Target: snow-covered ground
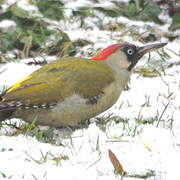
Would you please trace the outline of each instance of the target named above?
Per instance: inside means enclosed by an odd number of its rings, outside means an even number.
[[[144,77],[137,73],[133,73],[129,85],[129,89],[122,93],[117,103],[107,111],[98,116],[98,118],[93,118],[91,124],[86,128],[79,129],[72,131],[65,129],[57,129],[53,130],[53,143],[44,143],[39,141],[34,137],[27,135],[11,135],[17,131],[12,127],[5,125],[0,129],[0,179],[27,180],[49,180],[53,179],[84,180],[110,180],[122,179],[114,172],[114,168],[110,161],[108,154],[109,149],[113,152],[119,160],[127,174],[123,180],[136,180],[140,179],[157,180],[180,180],[179,170],[180,154],[180,64],[180,41],[177,39],[164,47],[164,51],[170,56],[164,62],[157,52],[151,53],[151,60],[160,62],[164,70],[159,77]],[[117,43],[115,38],[121,36],[121,32],[116,32],[100,31],[97,27],[93,30],[82,30],[75,26],[67,24],[64,30],[72,40],[80,38],[90,40],[96,43],[93,47],[94,49],[103,48],[113,43]],[[40,67],[38,66],[25,64],[29,59],[19,62],[12,62],[0,67],[0,88],[4,86],[8,87],[17,81],[23,78]],[[138,64],[136,68],[138,69],[145,66],[149,63],[147,54]],[[131,37],[124,35],[123,40],[138,45],[142,44]],[[163,27],[149,22],[149,26],[156,26],[159,32],[167,31],[169,24]],[[99,119],[113,119],[105,125],[98,124],[96,120]],[[81,50],[77,56],[81,56],[83,51],[88,50],[92,46],[87,46]],[[143,26],[144,22],[131,21],[138,26]],[[125,18],[119,18],[120,21],[125,23],[131,22]],[[166,38],[160,36],[159,41],[163,42],[167,42]],[[12,119],[10,122],[23,123],[19,120]],[[67,7],[71,7],[74,2],[67,4]],[[12,22],[6,21],[9,25],[14,26]],[[39,127],[43,130],[49,127]],[[4,24],[0,23],[0,26],[4,28]]]
[[[130,89],[123,92],[118,102],[109,110],[99,116],[104,118],[111,113],[111,117],[121,118],[130,121],[127,123],[116,123],[113,121],[108,123],[105,130],[93,123],[91,123],[87,129],[80,129],[65,135],[62,130],[55,130],[56,142],[57,146],[46,143],[39,142],[34,138],[27,136],[20,135],[11,137],[4,135],[9,131],[13,130],[5,125],[1,130],[0,160],[4,163],[0,163],[0,171],[2,173],[2,178],[21,179],[55,179],[63,177],[67,179],[117,179],[113,171],[113,167],[108,157],[108,149],[112,150],[120,160],[125,170],[130,174],[136,174],[141,176],[145,175],[149,172],[154,172],[154,175],[146,179],[180,179],[179,171],[180,151],[179,145],[180,135],[180,105],[179,101],[180,97],[180,70],[179,66],[175,65],[165,70],[165,74],[159,77],[149,78],[140,76],[135,72],[131,78]],[[30,66],[20,63],[10,63],[1,67],[1,70],[7,69],[0,76],[1,85],[5,84],[9,86],[24,76],[30,73],[38,67],[36,66]],[[177,56],[171,53],[171,59],[167,60],[170,62],[176,62]],[[169,43],[164,49],[172,49],[175,43]],[[63,157],[67,157],[67,160],[60,160],[60,165],[54,160]],[[142,120],[147,120],[146,124],[137,124]],[[151,53],[155,56],[159,55],[156,53]],[[134,179],[127,177],[123,179]],[[154,123],[148,123],[154,120]]]

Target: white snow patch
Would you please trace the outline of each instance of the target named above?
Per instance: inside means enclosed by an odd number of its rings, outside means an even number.
[[[0,23],[0,30],[5,33],[8,32],[13,32],[15,30],[16,24],[14,21],[10,20],[2,20]]]
[[[6,19],[8,20],[4,20],[0,22],[0,28],[6,28],[14,26],[16,26],[16,23],[14,21],[10,20]]]
[[[93,6],[93,3],[89,1],[83,0],[80,0],[71,2],[70,1],[65,4],[65,8],[69,8],[73,10],[78,10],[78,8],[83,7],[88,7],[89,8]]]
[[[33,15],[33,13],[34,13],[38,12],[38,8],[34,5],[30,4],[27,0],[18,0],[17,2],[17,6],[28,12]]]
[[[9,63],[5,65],[4,65],[0,68],[0,72],[4,72],[0,75],[0,85],[1,89],[4,85],[7,87],[11,86],[12,85],[18,81],[22,80],[24,78],[37,69],[38,69],[42,66],[36,65],[37,66],[33,65],[27,65],[23,63],[13,62]]]
[[[99,3],[94,5],[94,7],[99,7],[108,9],[115,8],[116,7],[114,3],[113,5],[113,3],[109,1],[104,1],[106,2]]]

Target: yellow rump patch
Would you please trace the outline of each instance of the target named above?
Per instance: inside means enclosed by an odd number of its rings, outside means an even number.
[[[30,79],[31,77],[32,76],[28,76],[22,80],[19,81],[10,88],[8,89],[6,93],[8,93],[20,87],[23,82]]]

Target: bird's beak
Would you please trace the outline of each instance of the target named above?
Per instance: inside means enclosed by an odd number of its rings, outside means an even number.
[[[157,44],[152,44],[144,46],[138,48],[138,59],[139,59],[145,54],[152,51],[162,47],[168,44],[166,43],[155,43]]]

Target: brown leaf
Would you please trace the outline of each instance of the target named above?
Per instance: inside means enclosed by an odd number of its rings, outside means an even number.
[[[108,150],[110,161],[111,159],[111,162],[113,165],[116,171],[123,176],[124,174],[125,176],[125,171],[124,171],[122,166],[119,161],[116,157],[114,153],[110,150]]]

